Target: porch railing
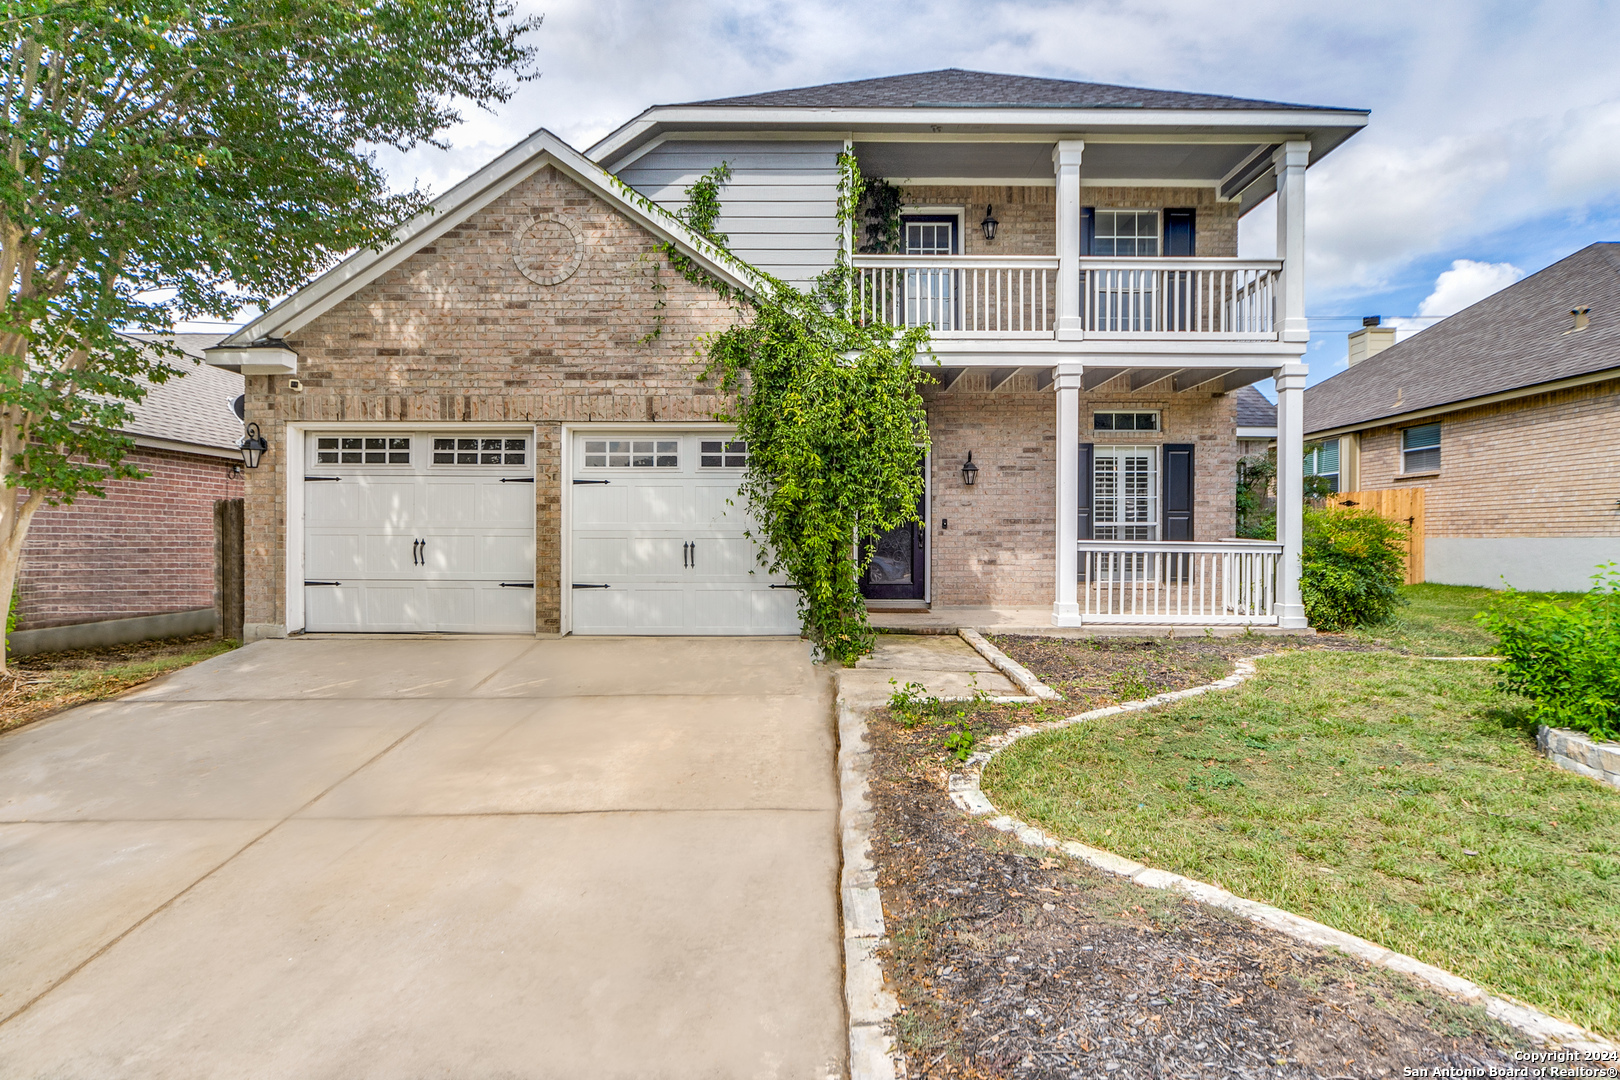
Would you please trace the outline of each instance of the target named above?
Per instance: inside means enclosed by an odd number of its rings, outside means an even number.
[[[1040,257],[862,255],[854,258],[856,310],[867,319],[899,326],[927,326],[938,335],[956,337],[1051,337],[1056,325],[1058,259]]]
[[[1080,304],[1083,327],[1088,337],[1196,336],[1227,339],[1274,338],[1276,333],[1274,301],[1282,262],[1273,260],[1121,258],[1081,260]]]
[[[1078,600],[1082,623],[1112,623],[1276,625],[1276,594],[1282,545],[1256,541],[1194,542],[1080,541],[1078,547]]]

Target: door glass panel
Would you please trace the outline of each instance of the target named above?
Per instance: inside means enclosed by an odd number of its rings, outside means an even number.
[[[912,584],[913,580],[913,568],[914,526],[905,526],[885,533],[877,541],[869,569],[869,582],[874,585]]]
[[[1129,540],[1152,541],[1157,539],[1158,515],[1157,447],[1098,447],[1094,450],[1093,490],[1094,538],[1101,540]]]

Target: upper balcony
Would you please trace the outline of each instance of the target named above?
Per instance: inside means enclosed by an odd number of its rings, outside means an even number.
[[[931,327],[934,350],[964,364],[1080,365],[1172,368],[1226,363],[1258,370],[1298,358],[1308,341],[1303,288],[1305,171],[1366,125],[1365,111],[950,69],[651,108],[601,141],[589,154],[628,185],[669,209],[682,205],[691,184],[722,161],[729,167],[718,224],[736,255],[788,282],[807,286],[843,252],[853,255],[859,301],[870,318]],[[934,235],[906,239],[891,255],[856,254],[865,244],[837,223],[847,153],[867,178],[881,177],[899,190],[902,219]],[[1275,258],[1239,259],[1237,220],[1275,193],[1278,212]],[[980,216],[991,205],[1002,222],[999,235],[979,241]],[[1109,243],[1150,236],[1153,244]]]
[[[1080,335],[1069,335],[1070,341],[1273,342],[1280,340],[1276,304],[1282,259],[1130,257],[1080,259],[1073,289]],[[992,256],[856,255],[856,309],[867,318],[902,327],[927,326],[936,341],[999,339],[1056,340],[1059,320],[1062,268],[1057,256]]]

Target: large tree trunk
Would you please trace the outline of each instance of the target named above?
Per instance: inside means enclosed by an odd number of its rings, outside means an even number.
[[[0,613],[9,614],[27,533],[33,517],[44,501],[43,493],[30,493],[26,495],[13,489],[7,492],[0,504]],[[0,651],[0,675],[4,675],[9,669],[9,645]]]

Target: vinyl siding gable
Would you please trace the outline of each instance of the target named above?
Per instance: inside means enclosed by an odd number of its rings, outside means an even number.
[[[839,245],[836,210],[839,175],[837,156],[844,146],[839,141],[670,141],[662,143],[619,171],[620,180],[671,212],[685,204],[685,189],[721,161],[729,162],[733,178],[721,189],[719,230],[728,236],[730,249],[739,257],[769,273],[801,286],[832,265]]]

